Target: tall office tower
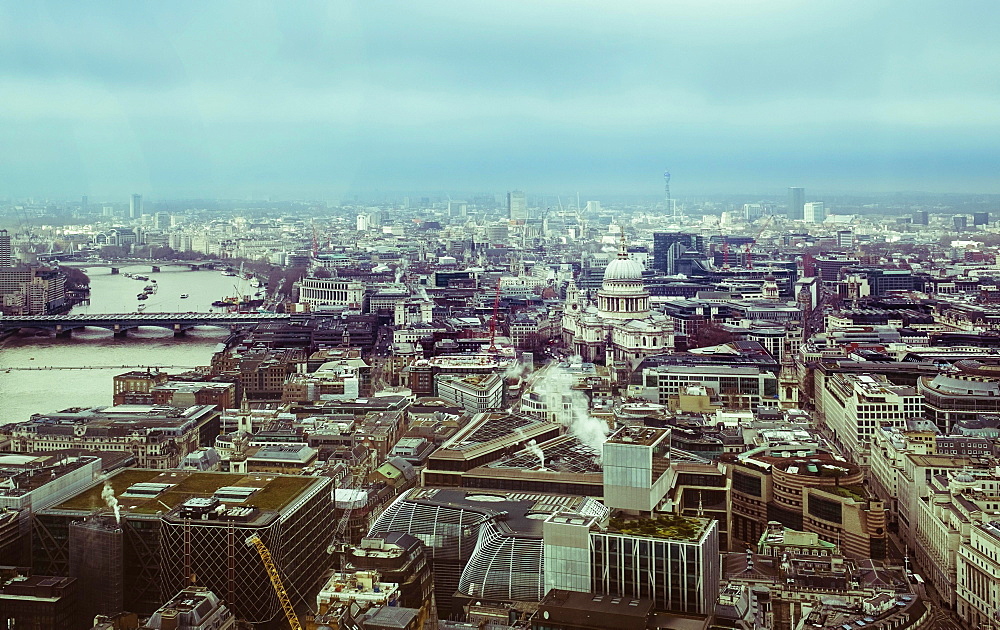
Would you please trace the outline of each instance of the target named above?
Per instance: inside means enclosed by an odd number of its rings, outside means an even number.
[[[788,192],[789,196],[787,218],[793,220],[803,220],[804,216],[805,193],[803,187],[789,187]]]
[[[826,217],[826,212],[824,202],[810,202],[803,205],[803,220],[807,223],[822,223]]]
[[[130,200],[130,204],[129,219],[136,219],[142,216],[143,212],[142,203],[142,196],[139,194],[132,194]]]
[[[975,226],[988,225],[990,221],[990,212],[977,212],[973,214],[973,225]]]
[[[599,214],[601,211],[601,201],[587,201],[586,204],[586,210],[585,210],[588,215],[593,214]]]
[[[12,256],[11,239],[8,231],[4,229],[0,229],[0,267],[12,267]]]
[[[88,196],[84,195],[81,199],[81,212],[85,214],[89,211],[89,201]]]
[[[154,228],[158,230],[163,230],[168,229],[171,225],[171,217],[169,213],[165,212],[158,212],[154,214]]]
[[[524,221],[528,219],[528,211],[525,192],[520,191],[510,191],[507,195],[508,218],[513,221]]]
[[[464,201],[448,201],[448,211],[449,217],[466,217],[468,214],[468,204]]]
[[[925,226],[929,225],[929,214],[927,210],[917,210],[912,215],[912,224]]]
[[[701,251],[704,247],[704,240],[703,236],[687,233],[678,233],[656,232],[653,236],[653,268],[659,272],[668,275],[673,275],[677,274],[676,262],[687,250],[694,250]]]
[[[968,229],[968,217],[965,215],[954,215],[953,218],[953,224],[955,230],[960,232]]]

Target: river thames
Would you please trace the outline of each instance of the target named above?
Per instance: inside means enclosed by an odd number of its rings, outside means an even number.
[[[34,413],[58,411],[65,408],[112,405],[113,376],[129,369],[121,366],[171,366],[170,372],[208,364],[215,349],[229,334],[227,330],[211,327],[199,327],[176,339],[169,330],[148,327],[128,332],[128,338],[115,338],[109,330],[88,328],[74,332],[72,338],[57,338],[49,334],[23,333],[0,342],[0,424],[25,421]],[[161,267],[161,272],[151,274],[149,265],[121,267],[122,274],[112,276],[108,267],[84,268],[91,281],[91,304],[74,307],[72,313],[135,313],[141,303],[145,305],[144,313],[166,312],[215,311],[211,303],[229,296],[250,294],[257,290],[249,287],[247,281],[211,270],[191,271],[186,267]],[[156,292],[143,301],[136,299],[146,285],[156,285]],[[127,278],[124,272],[147,276],[149,281]],[[33,369],[38,368],[81,368],[92,369]]]

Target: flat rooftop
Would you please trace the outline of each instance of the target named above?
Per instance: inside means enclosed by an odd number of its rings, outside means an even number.
[[[681,516],[676,514],[660,514],[655,518],[612,517],[609,523],[609,532],[663,539],[695,541],[699,540],[707,529],[712,525],[714,519],[706,518]]]
[[[38,454],[0,453],[0,484],[14,486],[8,487],[0,486],[0,496],[20,496],[48,483],[67,473],[89,464],[100,459],[95,455],[74,456],[61,451]]]
[[[669,429],[638,426],[625,426],[620,429],[610,436],[607,441],[610,443],[631,444],[650,446],[669,436]]]
[[[38,434],[72,434],[77,426],[87,426],[87,432],[106,430],[113,432],[143,429],[176,428],[187,422],[198,422],[216,412],[214,405],[194,405],[186,408],[161,405],[116,405],[118,406],[83,408],[76,407],[65,409],[55,413],[35,414],[26,422],[8,425],[11,429],[29,427]]]
[[[323,480],[317,477],[268,474],[217,473],[180,470],[160,470],[128,468],[108,479],[124,513],[151,514],[169,511],[191,498],[211,498],[222,488],[242,487],[259,489],[248,496],[244,504],[255,506],[261,510],[280,511],[313,484]],[[103,484],[98,484],[51,508],[60,510],[101,511],[109,509],[102,496]],[[166,487],[163,491],[151,496],[122,496],[128,489],[137,484],[159,484]],[[232,499],[227,499],[226,504],[233,503]]]

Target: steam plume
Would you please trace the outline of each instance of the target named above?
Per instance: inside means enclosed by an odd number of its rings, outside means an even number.
[[[533,389],[544,401],[546,409],[556,421],[565,426],[568,432],[582,443],[601,453],[609,431],[606,423],[590,414],[589,398],[581,391],[573,388],[577,377],[560,364],[552,364],[541,372],[534,384]],[[567,360],[570,364],[582,362],[578,355]]]
[[[538,457],[540,464],[540,469],[545,470],[545,457],[544,453],[541,448],[537,445],[535,440],[533,439],[526,444],[526,450],[531,453]]]
[[[121,522],[120,510],[120,506],[113,489],[111,485],[108,481],[105,481],[101,496],[109,508],[113,510],[117,524],[120,526]]]

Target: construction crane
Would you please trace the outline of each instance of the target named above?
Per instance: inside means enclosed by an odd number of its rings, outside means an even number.
[[[493,353],[499,352],[495,345],[496,329],[501,291],[500,279],[498,279],[496,288],[493,312],[490,322],[490,344],[488,352]]]
[[[267,572],[275,592],[282,606],[290,626],[291,630],[304,630],[294,610],[287,592],[284,587],[277,567],[265,543],[255,534],[246,539],[246,545],[255,547]]]
[[[722,242],[723,264],[722,269],[726,271],[730,270],[729,257],[729,243],[727,235],[722,231],[720,226],[719,233]]]

